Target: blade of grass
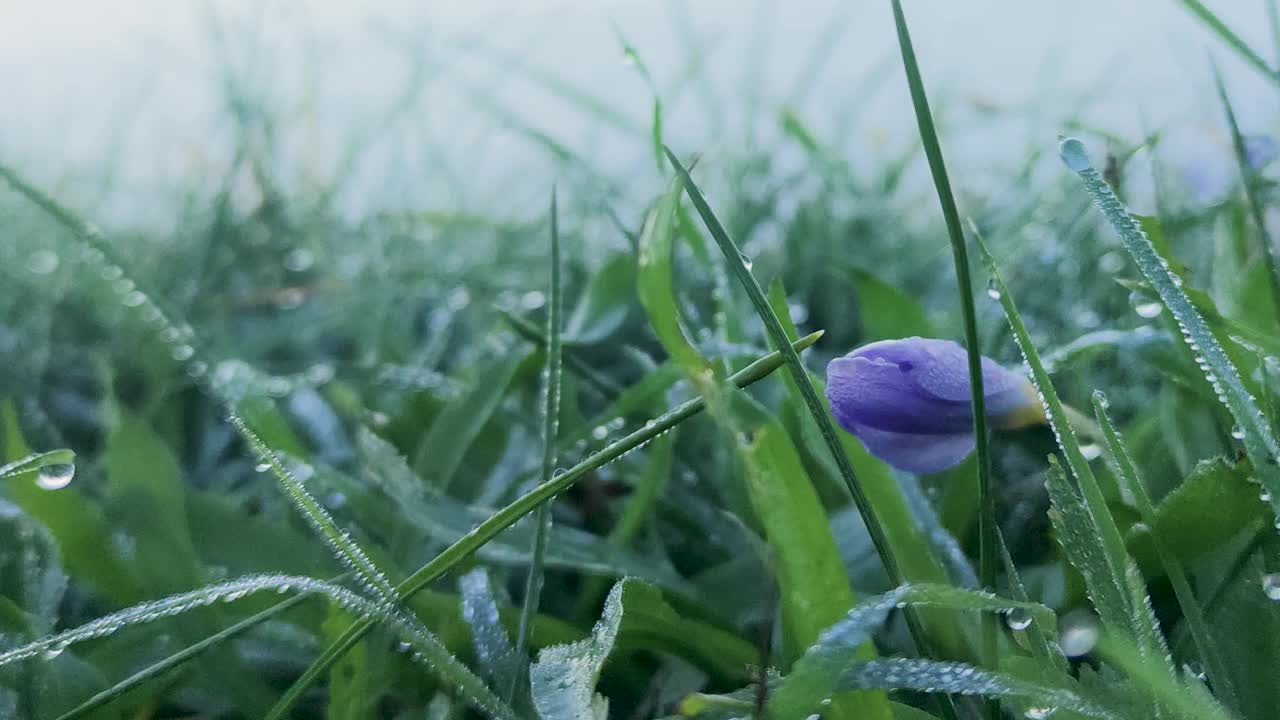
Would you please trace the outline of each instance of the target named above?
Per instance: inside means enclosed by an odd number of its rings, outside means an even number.
[[[1167,261],[1160,256],[1136,219],[1132,216],[1091,163],[1084,145],[1078,140],[1067,138],[1060,143],[1060,153],[1065,164],[1080,177],[1091,198],[1119,236],[1126,249],[1178,324],[1184,340],[1222,403],[1228,410],[1243,433],[1245,450],[1270,495],[1272,508],[1280,515],[1280,445],[1266,417],[1249,391],[1235,366],[1205,320],[1181,286],[1183,282],[1170,269]]]
[[[73,720],[81,718],[144,683],[162,676],[220,644],[231,639],[296,606],[311,596],[307,594],[298,594],[238,622],[139,671],[89,698],[79,705],[59,716],[56,720]]]
[[[1234,151],[1250,213],[1257,228],[1262,258],[1268,273],[1272,298],[1276,311],[1276,319],[1280,322],[1280,270],[1277,266],[1274,249],[1264,220],[1264,209],[1257,192],[1257,177],[1247,158],[1244,139],[1240,131],[1235,113],[1216,63],[1211,60],[1210,64],[1217,92],[1225,113],[1232,139]]]
[[[750,261],[728,234],[683,165],[670,148],[666,148],[667,157],[683,183],[685,190],[725,257],[727,264],[745,289],[772,342],[784,358],[791,376],[798,387],[810,412],[817,423],[828,449],[835,459],[841,475],[862,518],[891,583],[895,585],[905,584],[900,566],[874,508],[860,484],[836,434],[834,427],[817,394],[799,355],[789,342],[785,331],[749,267]],[[904,609],[904,616],[918,650],[923,654],[929,654],[930,648],[922,623],[914,609]],[[949,698],[944,703],[944,712],[948,718],[954,718],[956,712]]]
[[[983,590],[995,591],[997,570],[996,543],[996,517],[990,477],[990,455],[986,423],[982,369],[972,285],[965,238],[931,111],[900,0],[891,0],[898,40],[919,131],[950,239],[962,313],[967,353],[972,413],[976,444],[979,515],[979,581]],[[981,616],[983,662],[992,667],[999,667],[996,616],[986,613]],[[1000,716],[998,701],[992,697],[988,702],[988,716],[994,720]]]
[[[1151,533],[1152,541],[1158,557],[1166,572],[1185,617],[1194,642],[1208,671],[1214,686],[1230,707],[1239,707],[1232,682],[1221,653],[1210,632],[1205,614],[1179,562],[1166,547],[1159,533]],[[1095,414],[1118,477],[1133,497],[1143,523],[1150,528],[1156,528],[1156,515],[1154,506],[1141,477],[1107,411],[1108,402],[1102,391],[1095,391],[1093,398]]]
[[[544,485],[551,481],[557,460],[558,427],[561,380],[561,274],[560,243],[556,194],[553,187],[550,207],[551,253],[550,281],[546,333],[546,366],[544,374],[544,407],[543,450],[541,481]],[[552,519],[551,514],[552,497],[538,507],[536,515],[536,532],[515,645],[515,654],[522,666],[527,662],[528,643],[531,624],[538,610],[544,574],[543,568]],[[522,673],[512,677],[512,685],[507,689],[506,698],[510,703]]]
[[[1093,592],[1116,599],[1106,607],[1115,610],[1103,616],[1115,631],[1133,639],[1146,656],[1165,665],[1168,672],[1173,673],[1166,646],[1152,611],[1140,574],[1128,553],[1101,489],[1090,467],[1061,402],[1017,309],[1014,300],[976,226],[972,228],[976,245],[987,268],[1008,322],[1042,402],[1057,443],[1067,460],[1067,466],[1076,480],[1083,502],[1063,479],[1061,502],[1069,505],[1062,512],[1078,507],[1080,522],[1089,528],[1074,528],[1098,544],[1101,561],[1093,576],[1098,585]],[[1056,458],[1050,456],[1051,471],[1057,467]],[[1055,486],[1050,486],[1052,497]]]
[[[563,492],[585,475],[643,445],[703,410],[704,402],[699,396],[684,403],[589,456],[583,461],[507,505],[443,551],[396,587],[397,598],[403,601],[468,558],[482,546],[547,500]],[[366,619],[353,624],[346,633],[322,652],[286,692],[268,714],[264,720],[281,720],[309,685],[317,680],[352,646],[368,633],[374,623]],[[786,360],[779,350],[754,362],[728,379],[739,387],[746,387],[762,379],[782,366]],[[803,351],[821,338],[822,332],[815,332],[788,346],[793,352]]]
[[[1199,0],[1179,0],[1180,3],[1214,34],[1236,53],[1244,61],[1274,83],[1280,84],[1280,75],[1268,65],[1266,61],[1217,15]]]

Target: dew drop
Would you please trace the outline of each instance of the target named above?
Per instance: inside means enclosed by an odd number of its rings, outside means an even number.
[[[597,440],[604,440],[608,435],[608,428],[603,425],[595,427],[592,431],[592,437]]]
[[[1091,168],[1091,164],[1084,144],[1076,138],[1065,138],[1060,142],[1059,149],[1060,157],[1070,170],[1076,172],[1082,172]]]
[[[1000,300],[1002,295],[995,282],[994,278],[989,281],[986,292],[987,296],[993,300]]]
[[[1272,573],[1262,576],[1262,585],[1263,591],[1267,598],[1273,601],[1280,601],[1280,573]]]
[[[1087,621],[1073,622],[1062,629],[1059,639],[1059,645],[1064,655],[1070,658],[1080,657],[1088,654],[1097,644],[1100,635],[1098,625],[1091,618]]]
[[[64,488],[71,482],[75,474],[75,465],[68,463],[58,463],[42,466],[39,471],[36,482],[39,487],[45,490],[56,490]]]
[[[1231,429],[1231,435],[1234,439],[1241,440],[1245,439],[1245,431],[1241,426],[1237,425]]]
[[[1030,707],[1024,712],[1024,716],[1030,720],[1044,720],[1053,715],[1056,711],[1056,707],[1050,706],[1045,706],[1041,707]]]
[[[208,366],[205,362],[197,360],[188,364],[186,370],[189,376],[196,378],[202,377],[208,371]]]
[[[300,288],[289,288],[280,292],[277,296],[277,305],[280,309],[287,310],[295,309],[301,306],[306,300],[306,293]]]
[[[291,251],[285,256],[283,263],[285,269],[294,272],[303,272],[311,268],[314,262],[314,255],[310,250],[303,248],[299,248]]]
[[[268,462],[262,462],[255,465],[255,471],[259,473],[264,473],[271,469],[272,465]]]
[[[753,260],[749,256],[744,253],[739,253],[741,263],[747,271],[751,271],[753,268]]]
[[[147,298],[143,292],[137,290],[133,290],[125,294],[122,300],[122,304],[126,307],[138,307],[142,305],[146,302]]]
[[[185,344],[181,344],[174,347],[171,352],[172,359],[179,361],[184,361],[190,359],[194,354],[194,349],[192,346]]]
[[[1102,454],[1102,449],[1100,445],[1091,443],[1079,446],[1082,455],[1086,460],[1091,461],[1099,458]]]
[[[65,649],[65,647],[61,645],[53,645],[44,649],[41,654],[42,659],[49,661],[53,660],[62,654]]]
[[[1139,316],[1145,319],[1151,319],[1160,315],[1163,310],[1163,305],[1158,302],[1143,302],[1135,305],[1134,310]]]
[[[29,271],[38,275],[47,275],[56,271],[60,263],[59,258],[54,252],[47,250],[40,250],[33,253],[29,256],[27,266]]]
[[[1005,612],[1005,622],[1011,630],[1018,631],[1026,630],[1032,624],[1032,617],[1028,610],[1020,608],[1013,608]]]

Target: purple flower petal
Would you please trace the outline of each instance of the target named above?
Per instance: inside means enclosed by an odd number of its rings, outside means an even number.
[[[929,474],[942,471],[961,463],[975,448],[975,438],[972,432],[943,435],[920,435],[888,432],[861,426],[854,433],[872,455],[903,471],[919,474]]]
[[[915,472],[935,472],[960,462],[973,448],[971,400],[967,353],[962,346],[950,341],[915,337],[871,343],[829,363],[827,393],[835,419],[843,428],[862,439],[869,451],[898,468]],[[1043,421],[1043,410],[1025,378],[984,357],[982,361],[984,399],[988,416],[996,427],[1014,427]]]

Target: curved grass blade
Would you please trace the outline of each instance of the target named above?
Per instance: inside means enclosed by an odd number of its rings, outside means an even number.
[[[1265,222],[1263,205],[1258,196],[1258,179],[1247,158],[1245,142],[1239,128],[1235,113],[1216,63],[1211,60],[1210,64],[1218,96],[1222,104],[1231,135],[1235,155],[1248,206],[1258,233],[1262,259],[1267,270],[1272,299],[1276,309],[1276,318],[1280,322],[1280,270],[1277,266],[1274,249]]]
[[[1051,497],[1063,517],[1059,527],[1063,532],[1079,533],[1081,542],[1063,542],[1069,552],[1077,552],[1076,561],[1086,558],[1089,562],[1079,569],[1091,580],[1090,590],[1099,604],[1100,613],[1113,630],[1135,640],[1145,655],[1164,664],[1171,675],[1173,670],[1164,641],[1152,611],[1142,578],[1127,550],[1098,483],[1090,467],[1062,404],[1024,325],[1010,292],[975,225],[973,235],[1011,329],[1042,402],[1057,443],[1067,460],[1067,464],[1079,487],[1080,496],[1062,476],[1060,482],[1055,481],[1060,473],[1055,458],[1050,457],[1050,470],[1046,477]]]
[[[96,710],[129,691],[146,682],[159,678],[216,646],[237,636],[298,605],[310,596],[306,594],[298,594],[234,624],[174,654],[139,671],[89,698],[71,710],[59,716],[56,720],[76,720]]]
[[[1181,281],[1169,268],[1168,262],[1158,254],[1140,225],[1114,193],[1090,161],[1083,143],[1069,137],[1061,142],[1060,151],[1064,163],[1079,176],[1093,201],[1117,233],[1127,250],[1179,325],[1184,339],[1220,400],[1233,417],[1244,437],[1245,450],[1270,495],[1273,508],[1280,517],[1280,445],[1265,415],[1248,389],[1235,366],[1205,320],[1181,286]]]
[[[466,559],[501,532],[550,498],[563,492],[583,476],[641,446],[703,410],[705,402],[699,397],[688,401],[587,457],[584,461],[507,505],[450,546],[396,587],[397,598],[404,600]],[[371,629],[374,623],[368,619],[356,622],[317,658],[286,692],[267,716],[265,720],[279,720],[283,718],[305,689],[327,672],[328,668]],[[776,351],[751,364],[728,379],[739,387],[746,387],[765,377],[783,365],[785,361],[781,352]],[[816,332],[788,346],[794,352],[802,351],[816,342],[822,333]]]
[[[979,516],[979,583],[984,590],[995,589],[997,572],[995,503],[991,487],[991,467],[980,349],[966,241],[945,164],[943,154],[900,0],[892,0],[894,19],[905,72],[921,138],[941,207],[951,246],[962,314],[969,372],[971,404],[976,444]],[[983,661],[993,667],[999,667],[997,630],[995,617],[985,613],[981,619]],[[999,717],[999,706],[993,703],[988,707],[988,715],[993,719]]]
[[[922,605],[995,614],[1017,610],[1029,613],[1032,623],[1044,628],[1054,628],[1056,622],[1053,611],[1042,605],[1005,599],[988,592],[970,590],[941,585],[906,585],[858,604],[843,619],[826,629],[819,638],[794,665],[790,674],[784,677],[770,697],[769,717],[779,719],[805,717],[818,710],[839,686],[842,672],[859,660],[858,650],[887,619],[891,612],[905,606]]]
[[[963,663],[899,658],[858,663],[840,676],[837,688],[843,690],[877,688],[882,689],[903,689],[929,693],[941,693],[1016,699],[1026,704],[1029,717],[1047,718],[1059,709],[1102,720],[1133,720],[1132,717],[1067,688],[1029,681],[1007,673],[988,670]]]
[[[728,234],[683,165],[670,149],[666,148],[667,156],[699,214],[724,255],[728,266],[744,287],[773,344],[782,355],[811,415],[817,424],[828,450],[835,459],[839,471],[862,518],[890,581],[897,586],[902,584],[903,576],[899,564],[874,507],[858,480],[833,426],[798,354],[789,341],[785,331],[748,266],[750,261]],[[930,654],[930,645],[922,624],[914,610],[908,609],[903,613],[914,641],[921,654]],[[948,718],[956,717],[954,707],[943,706]]]
[[[1210,631],[1205,614],[1179,562],[1165,545],[1160,534],[1152,532],[1151,539],[1157,555],[1166,572],[1182,610],[1194,642],[1208,670],[1211,681],[1230,706],[1238,707],[1231,676],[1225,665],[1221,652]],[[1108,404],[1105,395],[1099,391],[1094,391],[1093,402],[1096,417],[1119,479],[1133,497],[1143,523],[1150,528],[1156,528],[1156,511],[1142,479],[1107,411]]]
[[[50,451],[30,454],[18,460],[0,466],[0,480],[21,476],[33,472],[40,472],[55,466],[73,466],[76,454],[68,449],[59,449]]]
[[[424,663],[460,692],[475,707],[495,717],[516,719],[515,713],[463,664],[450,654],[442,643],[413,618],[377,601],[373,601],[336,584],[304,576],[276,575],[261,575],[247,577],[144,603],[96,619],[84,625],[42,638],[22,646],[0,653],[0,666],[39,656],[55,656],[71,645],[112,634],[124,626],[146,623],[175,616],[220,601],[233,602],[253,593],[265,591],[284,592],[295,591],[306,594],[322,594],[344,609],[361,617],[361,622],[386,623],[414,650],[413,658]]]
[[[1184,7],[1249,65],[1265,76],[1270,81],[1280,85],[1280,75],[1247,43],[1215,13],[1198,0],[1178,0]]]
[[[553,188],[550,208],[551,248],[550,293],[548,307],[546,335],[546,366],[544,376],[544,422],[541,484],[551,482],[557,459],[558,426],[561,382],[561,312],[560,247],[556,195]],[[547,543],[552,521],[551,512],[554,496],[538,507],[535,520],[536,528],[531,561],[525,588],[525,593],[515,647],[515,654],[522,666],[527,656],[529,635],[532,621],[537,612],[542,588]],[[510,703],[516,691],[517,673],[507,690],[506,697]]]

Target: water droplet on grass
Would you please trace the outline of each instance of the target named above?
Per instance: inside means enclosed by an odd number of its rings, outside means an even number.
[[[1082,172],[1092,167],[1086,148],[1082,142],[1074,138],[1065,138],[1060,142],[1059,149],[1060,157],[1070,170],[1076,172]]]
[[[993,300],[1000,300],[1002,296],[1000,291],[996,284],[994,279],[989,281],[986,292],[987,296]]]
[[[1262,585],[1263,591],[1267,598],[1273,601],[1280,601],[1280,573],[1272,573],[1262,576]]]
[[[75,465],[68,463],[56,463],[41,467],[38,473],[36,482],[39,487],[45,490],[56,490],[64,488],[71,482],[75,474]]]
[[[1034,707],[1029,708],[1024,712],[1024,716],[1030,720],[1044,720],[1053,715],[1056,711],[1056,707],[1050,706]]]
[[[57,270],[60,263],[59,258],[54,252],[47,250],[40,250],[33,253],[29,256],[27,266],[29,271],[38,275],[45,275],[50,274]]]
[[[1005,622],[1011,630],[1018,631],[1026,630],[1032,624],[1032,617],[1029,611],[1021,608],[1013,608],[1005,612]]]
[[[1245,439],[1245,431],[1241,426],[1237,425],[1231,429],[1231,435],[1234,439],[1241,440]]]
[[[743,266],[747,271],[751,271],[753,268],[753,262],[752,258],[745,254],[740,252],[739,254],[741,262]]]
[[[1163,310],[1163,305],[1158,302],[1140,302],[1134,306],[1135,312],[1141,317],[1145,319],[1151,319],[1160,315]]]
[[[314,255],[310,250],[303,248],[299,248],[291,251],[285,256],[283,264],[286,269],[292,272],[303,272],[311,268],[314,262]]]

